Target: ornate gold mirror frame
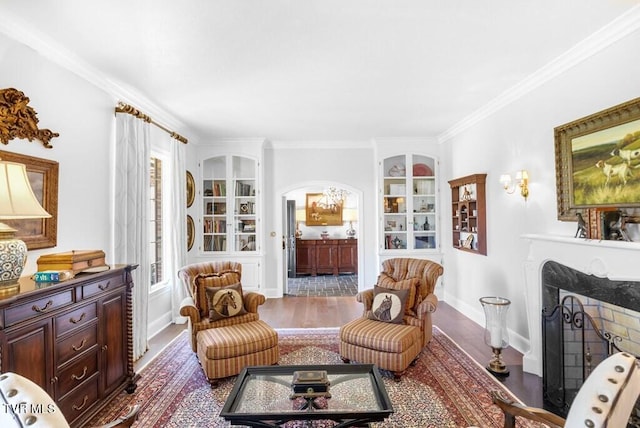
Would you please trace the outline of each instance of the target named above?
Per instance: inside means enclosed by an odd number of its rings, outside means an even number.
[[[0,89],[0,142],[6,145],[14,138],[26,139],[32,141],[35,139],[41,141],[45,148],[50,148],[54,147],[50,143],[51,139],[60,135],[48,129],[39,129],[37,125],[38,121],[35,110],[27,104],[31,101],[24,93],[13,88]]]

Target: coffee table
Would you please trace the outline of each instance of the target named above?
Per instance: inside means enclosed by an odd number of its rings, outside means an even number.
[[[219,415],[234,424],[256,427],[280,427],[288,421],[332,420],[338,423],[336,427],[368,426],[370,422],[382,421],[394,411],[377,367],[371,364],[342,364],[332,365],[253,366],[244,368],[238,377],[234,386]],[[319,371],[326,371],[330,384],[329,389],[330,397],[306,398],[302,397],[290,398],[292,394],[291,382],[295,371]]]

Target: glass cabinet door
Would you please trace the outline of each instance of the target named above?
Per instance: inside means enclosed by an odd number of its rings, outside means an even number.
[[[224,252],[257,251],[257,208],[256,204],[257,162],[253,159],[245,157],[225,155],[206,159],[202,163],[202,199],[203,203],[202,224],[202,252]]]
[[[437,249],[437,211],[436,200],[435,163],[434,159],[426,156],[411,154],[387,157],[381,162],[382,168],[382,246],[385,251]]]
[[[232,184],[234,189],[233,208],[234,236],[234,251],[256,251],[256,161],[245,157],[231,156],[233,173]]]
[[[226,161],[225,156],[209,158],[202,163],[203,190],[202,196],[203,202],[202,231],[203,235],[202,248],[203,252],[221,252],[227,250],[227,182],[226,178],[227,174]]]

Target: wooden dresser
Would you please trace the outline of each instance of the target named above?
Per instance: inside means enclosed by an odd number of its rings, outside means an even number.
[[[71,426],[80,426],[107,404],[114,396],[124,389],[131,394],[135,391],[137,377],[133,369],[132,311],[131,294],[133,283],[130,272],[138,266],[128,265],[118,265],[105,272],[79,275],[74,279],[58,283],[36,283],[26,278],[21,278],[19,290],[0,292],[0,372],[16,372],[36,382],[56,401]]]
[[[314,276],[318,274],[328,274],[337,275],[343,273],[348,273],[357,274],[358,265],[357,248],[357,239],[296,239],[296,275],[308,274]]]

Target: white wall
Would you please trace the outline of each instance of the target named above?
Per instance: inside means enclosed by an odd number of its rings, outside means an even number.
[[[24,272],[25,277],[37,271],[37,260],[40,255],[82,249],[99,249],[105,251],[108,264],[113,262],[111,207],[113,178],[111,172],[112,153],[115,136],[114,110],[118,99],[73,73],[45,58],[32,49],[0,33],[0,62],[2,66],[0,87],[4,88],[13,87],[25,93],[30,99],[30,105],[37,113],[39,128],[47,128],[61,135],[51,141],[53,148],[47,150],[40,142],[14,139],[7,145],[1,145],[0,150],[24,154],[59,162],[57,247],[29,251]],[[151,336],[171,321],[171,305],[170,294],[164,290],[150,295],[149,332]]]
[[[265,150],[264,175],[264,197],[265,265],[266,289],[272,293],[276,290],[281,289],[284,282],[282,239],[285,233],[283,226],[286,215],[282,208],[282,197],[290,191],[311,185],[331,184],[356,192],[362,192],[362,198],[359,205],[362,222],[358,223],[359,255],[359,273],[364,284],[374,284],[377,276],[376,236],[375,231],[376,184],[374,153],[369,143],[346,142],[341,144],[320,144],[304,142],[295,143],[270,147]]]
[[[42,254],[83,249],[100,249],[106,252],[108,262],[110,254],[110,203],[111,195],[110,160],[113,141],[115,99],[77,76],[45,59],[31,49],[0,34],[0,62],[2,66],[2,88],[13,87],[25,93],[37,114],[39,126],[60,133],[59,137],[52,139],[53,149],[46,149],[40,142],[14,139],[0,149],[47,159],[59,162],[59,174],[57,247],[29,252],[25,274],[36,272],[36,260]]]
[[[512,300],[509,319],[514,347],[525,347],[528,334],[525,309],[523,263],[527,249],[519,237],[525,233],[536,233],[574,236],[576,228],[575,222],[558,222],[556,214],[556,190],[553,128],[640,96],[640,33],[636,32],[579,64],[443,144],[444,162],[445,167],[441,179],[446,180],[474,173],[487,173],[487,215],[488,255],[484,257],[451,249],[451,237],[445,234],[445,296],[446,300],[480,323],[485,323],[478,299],[485,295],[500,295]],[[513,174],[517,169],[527,169],[530,173],[530,195],[527,203],[519,194],[507,195],[498,182],[499,175],[506,172]],[[445,230],[451,227],[450,218],[443,216]]]

